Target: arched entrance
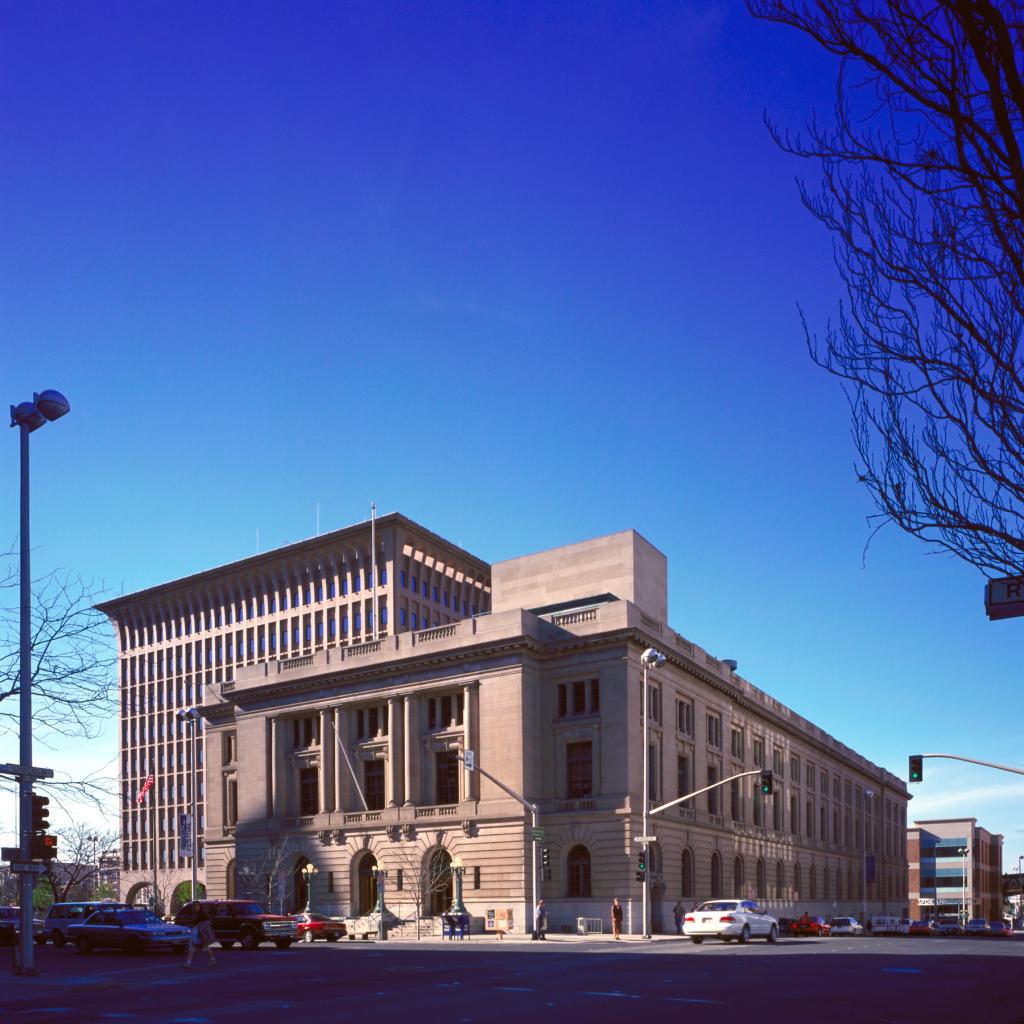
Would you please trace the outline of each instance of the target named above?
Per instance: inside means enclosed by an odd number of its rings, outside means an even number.
[[[357,912],[356,916],[364,916],[373,912],[377,903],[377,881],[373,870],[378,866],[376,857],[372,853],[366,852],[358,864],[356,882],[357,887],[355,904]]]
[[[429,916],[433,917],[447,912],[453,901],[453,883],[451,869],[451,857],[443,847],[439,847],[429,854],[427,877],[428,881],[428,890],[425,902]]]
[[[152,883],[148,882],[138,882],[129,889],[125,897],[125,902],[130,906],[139,906],[152,907]]]
[[[192,884],[190,880],[180,883],[176,886],[172,895],[170,913],[177,914],[184,905],[192,900]],[[203,883],[197,881],[196,894],[196,899],[206,899],[206,890]]]
[[[237,891],[237,861],[233,858],[227,865],[225,873],[225,888],[228,899],[235,899]]]

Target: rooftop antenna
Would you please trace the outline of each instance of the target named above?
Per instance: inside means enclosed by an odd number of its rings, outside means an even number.
[[[372,584],[372,608],[373,638],[376,642],[378,635],[377,575],[376,560],[375,527],[375,502],[371,501],[371,562]]]

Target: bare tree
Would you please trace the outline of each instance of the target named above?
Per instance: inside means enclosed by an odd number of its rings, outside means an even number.
[[[747,0],[754,15],[801,30],[841,60],[831,125],[813,118],[801,134],[769,126],[782,149],[818,164],[821,188],[800,185],[804,206],[833,233],[835,256],[849,299],[821,339],[804,324],[805,339],[814,360],[841,380],[851,408],[858,476],[868,489],[878,510],[870,519],[876,529],[889,523],[994,575],[1024,570],[1024,367],[1020,350],[1024,310],[1024,85],[1021,75],[1024,13],[1018,3],[975,0]]]
[[[235,873],[236,893],[239,898],[252,899],[264,904],[268,910],[273,910],[275,890],[277,890],[279,911],[283,912],[284,887],[279,885],[277,880],[280,873],[289,871],[297,853],[289,839],[285,838],[280,842],[268,844],[262,852],[249,854],[237,860]]]
[[[65,902],[71,899],[86,899],[95,898],[100,879],[100,860],[103,856],[118,851],[119,839],[116,832],[99,832],[91,826],[79,822],[57,831],[59,860],[46,861],[46,871],[42,879],[42,885],[49,889],[53,902]]]
[[[416,927],[416,938],[420,939],[420,922],[434,894],[446,892],[453,882],[449,858],[443,856],[444,848],[440,845],[425,848],[414,840],[401,842],[389,848],[387,861],[393,871],[402,870],[402,895],[413,903]]]
[[[69,737],[95,738],[116,709],[116,657],[107,620],[94,606],[102,591],[70,572],[52,572],[33,582],[32,642],[33,646],[33,738],[42,748],[51,747]],[[18,563],[14,547],[0,554],[0,736],[19,732],[20,656],[20,613]],[[107,775],[103,769],[78,778],[49,780],[43,788],[60,803],[80,803],[83,799],[100,807],[116,790],[116,770]],[[10,789],[10,781],[0,779],[0,785]]]

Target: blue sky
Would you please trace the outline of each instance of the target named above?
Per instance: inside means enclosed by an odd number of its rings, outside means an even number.
[[[871,503],[855,479],[846,404],[835,382],[809,363],[797,306],[821,329],[841,298],[829,237],[800,207],[794,178],[810,169],[776,151],[761,120],[765,110],[792,127],[830,103],[834,62],[796,33],[751,20],[741,3],[133,3],[29,5],[0,1],[0,333],[9,403],[51,386],[69,395],[73,415],[33,436],[35,568],[68,566],[126,592],[254,553],[311,534],[346,524],[397,509],[491,561],[634,526],[669,556],[671,624],[839,738],[904,777],[908,752],[948,750],[999,762],[1018,762],[1016,670],[1024,623],[985,620],[980,573],[890,530],[863,555]],[[1006,835],[1005,864],[1024,851],[1019,811],[1024,779],[979,768],[929,761],[910,816],[970,816]],[[0,451],[0,538],[17,539],[17,443],[13,431]],[[58,765],[113,757],[113,729],[107,743],[38,754]],[[16,760],[17,737],[0,735],[0,760]],[[13,823],[13,803],[0,809],[0,830]]]

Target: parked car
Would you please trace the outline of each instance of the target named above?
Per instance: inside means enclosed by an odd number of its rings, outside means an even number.
[[[888,915],[875,915],[870,918],[869,930],[872,935],[897,935],[902,933],[902,923],[900,918]]]
[[[856,918],[848,917],[837,917],[832,919],[830,927],[831,936],[847,935],[856,936],[863,936],[864,932],[864,927],[858,922]]]
[[[71,925],[80,923],[97,910],[130,909],[127,904],[111,901],[85,901],[52,904],[45,917],[41,943],[51,940],[56,947],[63,947],[68,940],[69,929]]]
[[[245,950],[255,950],[261,943],[272,942],[280,949],[287,949],[296,938],[298,933],[297,923],[290,917],[268,913],[258,902],[246,900],[205,900],[188,902],[173,919],[175,924],[192,927],[195,923],[198,910],[201,905],[210,917],[216,938],[222,948],[229,949],[237,942]]]
[[[74,944],[82,954],[87,954],[98,948],[116,949],[135,954],[140,954],[149,949],[171,949],[177,952],[184,952],[190,940],[191,932],[189,928],[166,923],[149,909],[102,909],[94,912],[83,922],[73,924],[68,927],[68,942]]]
[[[958,921],[954,920],[944,920],[940,919],[936,925],[936,933],[941,936],[958,936],[963,934],[961,927]]]
[[[298,939],[304,942],[309,943],[319,939],[323,939],[329,942],[335,942],[339,939],[346,936],[347,932],[344,922],[335,920],[325,915],[317,913],[302,913],[292,916],[297,926]]]
[[[1009,926],[1005,921],[1000,920],[998,921],[993,921],[989,923],[989,932],[992,936],[1010,938],[1012,935],[1012,931]]]
[[[799,918],[792,920],[790,927],[790,934],[797,936],[808,936],[812,935],[823,936],[830,936],[830,925],[822,916],[804,914]]]
[[[987,935],[989,933],[988,922],[984,919],[972,919],[967,922],[964,932],[967,936]]]
[[[779,935],[778,922],[754,902],[745,900],[713,900],[706,902],[684,917],[683,934],[690,937],[695,944],[701,944],[705,937],[718,937],[727,943],[735,939],[742,944],[754,937],[762,937],[773,944]]]
[[[932,926],[929,921],[921,920],[915,920],[910,923],[908,934],[912,936],[930,936],[933,932]]]
[[[20,932],[20,908],[16,907],[5,906],[0,908],[0,946],[10,946],[17,942]],[[45,944],[46,938],[42,919],[33,918],[33,933],[34,941],[38,944]]]

